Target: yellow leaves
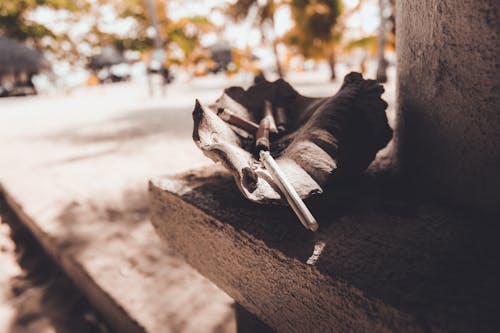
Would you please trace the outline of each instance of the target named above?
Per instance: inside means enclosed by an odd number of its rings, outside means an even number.
[[[16,15],[19,11],[18,7],[18,3],[16,1],[6,0],[0,0],[0,16],[11,16]]]
[[[306,6],[306,12],[308,16],[319,15],[326,15],[330,13],[330,9],[326,4],[322,3],[312,2]]]
[[[251,7],[255,5],[258,2],[255,0],[238,0],[233,3],[232,3],[225,7],[225,13],[229,16],[238,21],[245,19]]]
[[[363,49],[367,50],[370,55],[375,55],[377,51],[377,36],[367,36],[359,39],[348,41],[344,47],[345,52],[349,52],[355,49]]]
[[[251,72],[255,72],[258,68],[256,58],[252,56],[252,51],[250,48],[242,49],[233,48],[231,52],[232,54],[232,60],[234,64],[234,68],[233,71],[245,70]]]

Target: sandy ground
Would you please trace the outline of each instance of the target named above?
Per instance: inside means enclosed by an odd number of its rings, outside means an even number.
[[[192,123],[191,112],[195,97],[209,104],[229,85],[249,85],[251,78],[212,76],[168,85],[166,96],[148,97],[145,84],[132,83],[80,89],[67,96],[46,96],[4,99],[0,102],[0,182],[21,202],[26,213],[37,221],[46,234],[59,242],[96,282],[152,332],[161,330],[175,332],[234,332],[234,318],[229,310],[230,300],[161,244],[149,222],[146,183],[151,176],[176,173],[212,163],[194,145],[191,138]],[[85,332],[102,331],[104,327],[80,297],[68,298],[64,286],[60,272],[43,274],[37,263],[42,257],[34,260],[33,273],[40,274],[43,283],[37,284],[24,278],[28,269],[19,258],[9,224],[1,223],[0,283],[4,286],[0,292],[0,327],[12,327],[7,332],[25,332],[16,326],[25,313],[35,313],[20,323],[28,330],[31,324],[41,327],[27,332],[79,332],[70,325],[89,327]],[[325,73],[304,73],[290,76],[290,81],[299,92],[312,96],[326,96],[335,93],[339,83],[329,83]],[[389,87],[385,97],[390,103],[390,119],[393,114],[393,89]],[[19,281],[23,287],[17,296],[12,293]],[[60,308],[51,312],[49,304],[60,304]],[[68,314],[65,309],[77,309]]]

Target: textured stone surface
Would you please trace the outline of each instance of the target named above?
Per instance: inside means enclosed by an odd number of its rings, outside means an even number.
[[[344,188],[333,189],[327,194],[308,201],[321,226],[317,234],[306,231],[286,207],[256,205],[242,198],[230,176],[218,166],[193,171],[177,177],[164,177],[150,181],[150,200],[153,224],[164,240],[189,263],[271,327],[281,332],[475,332],[494,332],[500,324],[497,314],[499,274],[496,270],[499,231],[491,228],[479,228],[466,216],[453,215],[430,204],[413,199],[389,186],[390,182],[366,176],[359,184]]]
[[[500,50],[499,36],[500,26],[499,10],[500,4],[498,0],[427,0],[423,1],[398,1],[397,23],[398,81],[399,112],[402,117],[402,162],[409,176],[425,189],[450,202],[498,211],[500,202],[500,142],[499,81],[500,75],[498,57]]]

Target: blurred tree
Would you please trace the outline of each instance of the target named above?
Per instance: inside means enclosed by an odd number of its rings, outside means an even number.
[[[376,77],[377,81],[382,82],[382,83],[387,81],[387,69],[388,63],[385,56],[385,52],[388,47],[395,48],[395,12],[396,0],[378,0],[379,8],[379,16],[380,22],[378,34],[378,42],[377,61],[378,61]]]
[[[337,24],[343,8],[341,0],[291,0],[289,4],[291,8],[292,16],[295,22],[295,26],[283,37],[283,41],[294,49],[298,53],[309,59],[327,59],[331,70],[331,80],[335,80],[336,76],[335,69],[336,57],[336,49],[341,39],[342,31],[341,26]]]
[[[113,0],[113,5],[118,17],[122,19],[132,18],[135,22],[134,30],[128,32],[127,36],[125,38],[117,36],[114,36],[113,43],[118,49],[123,50],[127,49],[141,51],[151,50],[154,45],[154,38],[155,36],[148,32],[152,26],[152,19],[147,6],[147,0],[130,0],[126,1],[120,0]],[[165,31],[161,28],[169,24],[166,7],[166,1],[156,0],[151,0],[156,13],[156,17],[158,21],[160,40],[164,40],[161,37],[165,35]],[[99,0],[104,4],[110,2],[107,0]]]
[[[168,53],[175,53],[178,55],[169,57],[168,62],[171,64],[179,64],[185,66],[195,65],[204,60],[208,60],[209,56],[201,47],[201,35],[213,30],[214,26],[206,17],[198,16],[182,18],[176,21],[169,19],[166,6],[166,1],[154,0],[154,8],[156,12],[160,40],[161,40]],[[140,0],[120,1],[116,0],[115,5],[119,17],[124,18],[133,18],[136,23],[135,31],[126,38],[114,38],[113,43],[119,50],[128,49],[143,51],[150,51],[153,47],[153,39],[148,31],[152,29],[152,19],[149,13],[145,0]],[[171,51],[182,51],[182,56],[177,52]]]
[[[225,13],[236,21],[240,22],[247,19],[253,8],[257,8],[257,13],[253,25],[259,28],[262,38],[271,45],[276,61],[276,69],[279,76],[281,79],[283,76],[283,69],[279,59],[277,47],[279,41],[276,39],[274,31],[274,16],[278,5],[277,1],[271,0],[264,1],[252,0],[238,0],[227,7]],[[265,32],[267,28],[268,32]]]
[[[154,35],[151,34],[151,21],[145,0],[99,0],[95,1],[79,0],[0,0],[0,35],[26,42],[51,54],[56,58],[73,63],[85,64],[89,56],[96,53],[102,46],[114,46],[118,51],[133,50],[148,52],[153,48],[153,41]],[[200,38],[201,34],[210,30],[212,25],[205,17],[198,17],[184,18],[177,21],[170,20],[167,15],[166,0],[154,0],[160,33],[165,42],[164,47],[181,50],[182,54],[177,61],[185,65],[199,60],[201,52]],[[54,21],[59,20],[57,13],[62,13],[68,30],[54,32],[48,25],[34,21],[31,15],[41,8],[49,9]],[[103,26],[104,17],[111,13],[116,17],[116,21],[125,20],[133,20],[133,24],[125,31],[118,33]],[[72,27],[84,21],[83,27],[87,27],[88,31],[82,35],[78,35],[70,31]]]
[[[364,53],[361,61],[360,66],[361,73],[366,74],[366,61],[368,57],[375,57],[377,54],[378,44],[378,40],[377,36],[373,35],[371,36],[367,36],[357,39],[348,41],[344,46],[342,50],[346,53],[349,53],[357,49],[362,51]]]
[[[0,33],[6,37],[23,41],[27,41],[36,46],[43,37],[55,37],[55,33],[45,25],[33,21],[29,19],[29,15],[38,7],[42,6],[54,9],[64,9],[73,12],[87,8],[85,1],[57,0],[19,0],[15,1],[7,0],[0,0]]]
[[[387,19],[388,24],[388,28],[387,28],[390,33],[389,32],[388,45],[393,49],[395,49],[395,45],[396,27],[395,18],[396,20],[396,0],[389,0],[390,15]]]
[[[378,40],[377,36],[373,35],[372,35],[349,41],[344,47],[344,51],[349,52],[353,50],[358,48],[361,49],[366,50],[370,55],[375,56],[377,52],[377,44]]]
[[[379,9],[380,23],[378,33],[377,35],[372,35],[364,36],[358,39],[351,40],[346,42],[343,49],[348,53],[356,49],[362,49],[368,57],[377,58],[377,70],[376,77],[380,82],[384,82],[387,80],[386,71],[388,63],[385,58],[385,54],[387,50],[395,51],[395,6],[396,0],[382,0],[382,4],[379,0]],[[361,0],[357,6],[352,9],[351,14],[359,10],[360,8]],[[360,64],[363,69],[366,59],[366,55]]]
[[[387,41],[386,34],[387,36],[386,30],[387,22],[386,13],[388,8],[387,1],[389,0],[378,0],[379,12],[379,20],[380,20],[378,32],[377,62],[377,66],[376,77],[377,81],[384,83],[387,81],[387,67],[388,63],[385,57],[385,48]]]
[[[54,11],[63,10],[72,15],[86,12],[89,7],[87,2],[82,0],[73,1],[69,0],[20,0],[16,1],[4,0],[0,0],[0,34],[6,37],[25,42],[38,49],[43,51],[47,51],[52,54],[57,58],[64,58],[72,63],[78,58],[77,53],[77,46],[66,33],[54,33],[47,25],[37,22],[32,19],[32,14],[39,8],[49,9]]]
[[[209,20],[205,17],[199,16],[184,18],[174,21],[164,26],[167,43],[172,43],[182,51],[184,56],[181,63],[185,66],[196,65],[201,62],[207,62],[210,58],[210,53],[201,47],[201,35],[213,30],[213,26]]]

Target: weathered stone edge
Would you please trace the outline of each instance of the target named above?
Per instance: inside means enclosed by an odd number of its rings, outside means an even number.
[[[343,281],[333,279],[320,273],[316,268],[286,256],[278,250],[269,248],[262,242],[246,232],[234,229],[230,224],[220,221],[205,211],[185,201],[181,196],[183,192],[189,190],[189,184],[183,180],[172,178],[159,178],[149,181],[149,196],[152,213],[151,220],[158,234],[191,265],[260,319],[279,332],[310,332],[312,327],[314,332],[420,332],[425,331],[414,317],[385,304],[379,300],[369,298],[356,288]]]
[[[22,223],[32,234],[38,241],[43,248],[54,261],[67,275],[92,305],[99,311],[106,321],[116,332],[133,333],[145,333],[146,331],[113,297],[98,285],[98,284],[79,262],[69,253],[52,237],[42,230],[36,222],[34,217],[29,216],[23,209],[23,208],[0,182],[0,192],[4,197],[8,205],[13,211]]]

